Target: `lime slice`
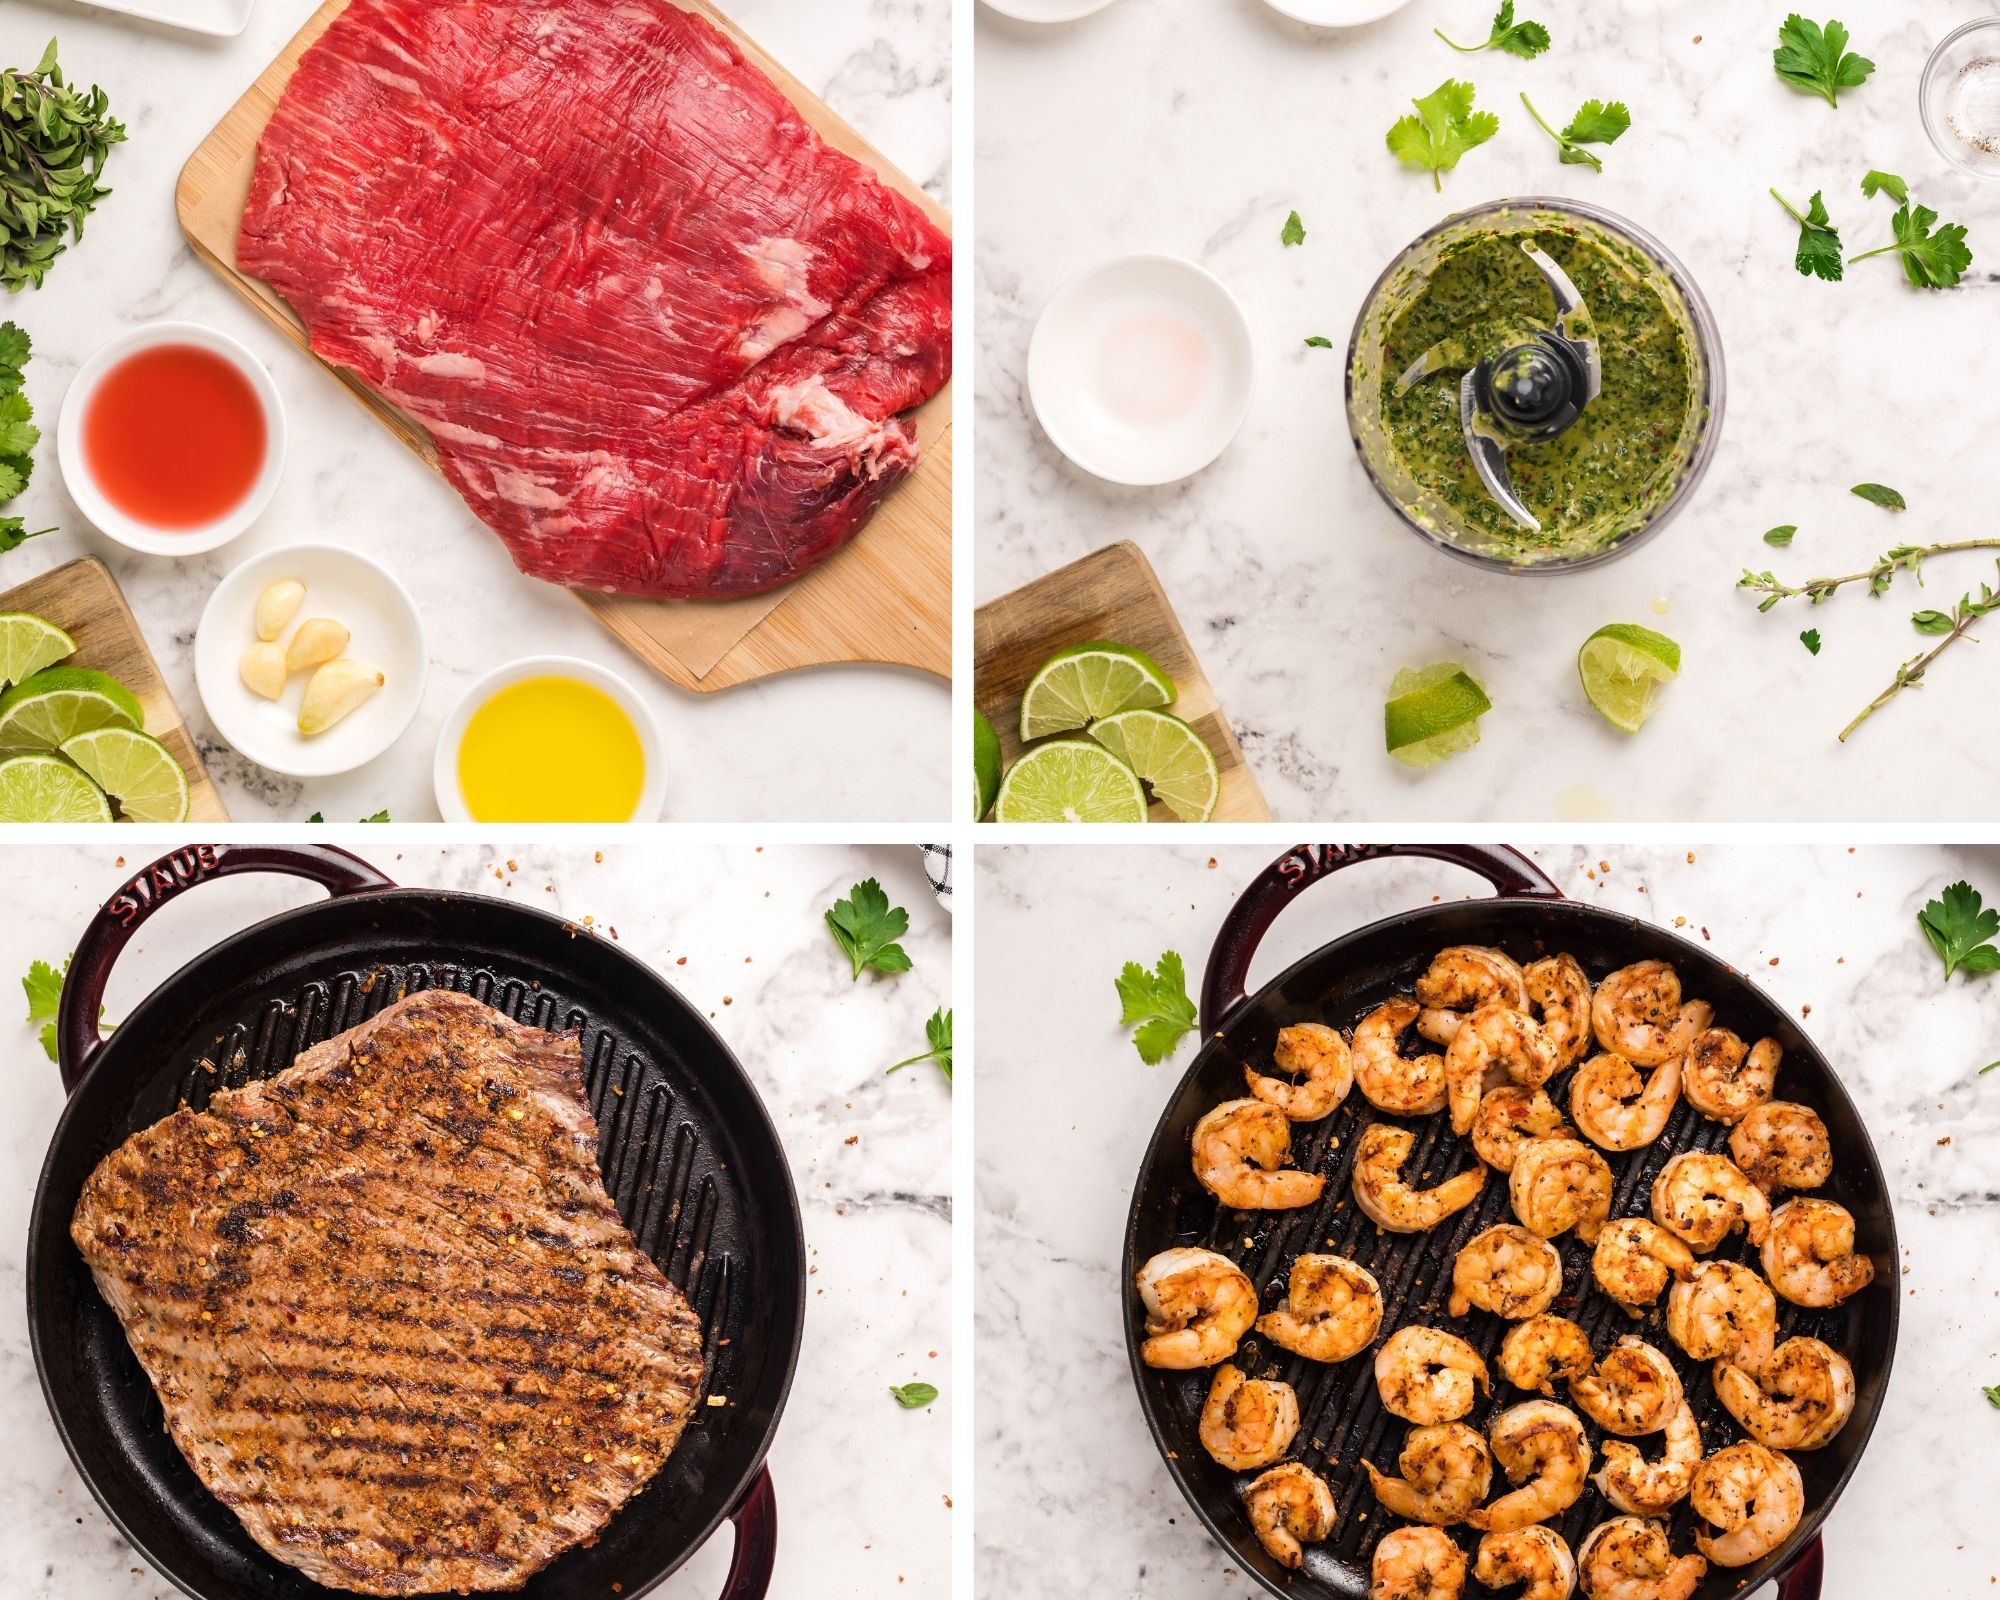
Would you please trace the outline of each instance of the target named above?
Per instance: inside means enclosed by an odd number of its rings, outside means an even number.
[[[1137,649],[1109,642],[1091,642],[1060,651],[1043,663],[1025,689],[1021,707],[1020,734],[1023,744],[1051,734],[1085,727],[1094,719],[1128,709],[1169,704],[1176,698],[1173,682],[1152,659]]]
[[[16,684],[73,653],[76,645],[70,635],[44,619],[27,613],[0,613],[0,689]]]
[[[0,760],[0,823],[112,822],[112,810],[103,792],[75,766],[53,754],[35,753]]]
[[[1584,644],[1578,655],[1578,668],[1584,691],[1592,706],[1608,721],[1626,733],[1636,733],[1655,709],[1663,685],[1677,675],[1680,667],[1680,646],[1666,636],[1638,625],[1618,623],[1599,628]]]
[[[995,806],[995,820],[1004,823],[1053,822],[1146,822],[1147,802],[1142,784],[1132,769],[1103,746],[1086,740],[1055,740],[1032,747],[1006,772]]]
[[[37,673],[0,696],[0,755],[33,750],[54,750],[79,733],[114,725],[137,729],[143,725],[143,713],[137,700],[126,687],[104,673],[82,668],[52,667]]]
[[[974,710],[973,744],[975,821],[983,820],[992,807],[1000,786],[1002,767],[1001,749],[996,730],[983,714]]]
[[[1385,711],[1385,745],[1389,754],[1408,765],[1426,769],[1479,743],[1478,717],[1493,707],[1485,691],[1457,662],[1439,662],[1418,669],[1400,669],[1393,678]]]
[[[1184,822],[1204,822],[1212,815],[1219,793],[1219,768],[1209,748],[1190,724],[1169,713],[1142,707],[1100,719],[1091,726],[1090,735],[1131,767],[1148,786],[1155,797]]]
[[[61,751],[117,803],[120,816],[129,821],[178,823],[186,820],[189,802],[188,784],[181,767],[165,746],[152,736],[122,727],[110,726],[81,734],[65,742]]]

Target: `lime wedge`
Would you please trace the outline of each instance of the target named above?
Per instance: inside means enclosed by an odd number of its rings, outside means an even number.
[[[79,733],[106,726],[142,727],[144,716],[138,701],[126,687],[104,673],[82,668],[52,667],[37,673],[0,696],[0,755],[33,750],[54,750]]]
[[[75,766],[53,754],[35,753],[0,760],[0,823],[112,822],[112,810],[103,792]]]
[[[1592,706],[1608,721],[1626,733],[1636,733],[1654,710],[1664,684],[1677,676],[1680,666],[1680,646],[1666,636],[1638,625],[1618,623],[1599,628],[1584,644],[1578,655],[1578,668],[1584,691]]]
[[[1128,709],[1169,704],[1176,698],[1173,682],[1151,658],[1135,648],[1108,642],[1092,642],[1059,651],[1042,664],[1025,690],[1021,706],[1020,735],[1023,744],[1051,734],[1085,727],[1094,719]]]
[[[1055,740],[1032,747],[1007,771],[996,802],[994,820],[1004,823],[1051,822],[1146,822],[1147,802],[1142,784],[1133,770],[1101,745],[1085,740]]]
[[[1152,794],[1183,822],[1205,822],[1212,816],[1219,794],[1219,770],[1214,756],[1194,728],[1178,716],[1143,707],[1099,719],[1091,726],[1090,735],[1126,763],[1150,787]]]
[[[1403,668],[1393,677],[1385,710],[1385,745],[1389,754],[1408,765],[1426,769],[1479,743],[1478,717],[1493,707],[1485,691],[1457,662],[1440,662],[1416,669]]]
[[[28,613],[0,613],[0,689],[16,684],[73,653],[75,645],[70,635],[44,619]]]
[[[995,801],[1001,783],[1002,761],[1000,745],[996,730],[983,714],[974,710],[973,746],[975,821],[984,819]]]
[[[129,821],[178,823],[186,820],[189,803],[189,787],[180,765],[164,745],[150,735],[112,725],[81,734],[65,742],[61,751],[117,803],[120,816]]]

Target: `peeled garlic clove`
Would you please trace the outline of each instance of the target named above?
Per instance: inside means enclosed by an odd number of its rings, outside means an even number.
[[[239,664],[239,672],[243,682],[256,696],[275,701],[283,696],[288,676],[283,650],[273,642],[263,641],[252,645],[245,650]]]
[[[298,726],[301,733],[311,737],[324,732],[348,715],[383,686],[386,680],[381,671],[342,656],[321,665],[309,681],[299,712]]]
[[[298,610],[306,593],[303,583],[288,579],[273,582],[261,592],[255,607],[255,625],[258,638],[263,641],[274,641]]]
[[[332,661],[344,651],[350,639],[349,629],[337,622],[326,618],[311,618],[300,625],[285,652],[285,663],[289,671],[300,671]]]

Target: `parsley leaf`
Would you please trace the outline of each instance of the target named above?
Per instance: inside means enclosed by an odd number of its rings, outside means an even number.
[[[1855,495],[1883,508],[1899,511],[1907,509],[1904,497],[1893,488],[1872,482],[1854,485],[1851,492]]]
[[[1589,165],[1593,170],[1602,171],[1602,163],[1598,156],[1582,147],[1591,143],[1609,144],[1616,141],[1630,126],[1630,113],[1622,102],[1585,101],[1560,134],[1544,120],[1526,94],[1519,96],[1534,121],[1559,144],[1559,162],[1566,164]]]
[[[902,908],[893,906],[875,878],[871,878],[853,886],[850,899],[839,899],[824,915],[829,930],[851,962],[854,982],[868,967],[891,976],[911,969],[911,960],[895,940],[908,930],[908,913]]]
[[[1908,201],[1907,183],[1902,177],[1872,168],[1864,177],[1861,184],[1864,196],[1872,198],[1879,192],[1885,192],[1900,205]]]
[[[1905,202],[1891,220],[1896,242],[1849,257],[1849,264],[1894,251],[1901,256],[1906,276],[1918,288],[1945,288],[1957,284],[1974,257],[1965,242],[1966,226],[1952,223],[1931,232],[1931,225],[1938,221],[1938,214],[1926,207]]]
[[[1304,244],[1306,234],[1299,212],[1293,209],[1289,215],[1281,231],[1281,243],[1286,247]]]
[[[1440,172],[1453,169],[1465,152],[1494,137],[1500,122],[1494,113],[1473,111],[1476,88],[1470,83],[1449,79],[1429,95],[1412,101],[1417,115],[1407,115],[1395,122],[1385,138],[1389,150],[1403,163],[1431,171],[1435,190],[1441,191]]]
[[[1307,347],[1328,349],[1332,348],[1332,342],[1327,336],[1308,336],[1303,342]]]
[[[927,1038],[930,1045],[929,1051],[898,1062],[887,1069],[885,1074],[895,1072],[906,1066],[928,1060],[935,1060],[949,1083],[953,1078],[953,1045],[952,1041],[953,1015],[951,1011],[939,1007],[925,1024]]]
[[[1845,50],[1850,37],[1842,22],[1830,20],[1822,27],[1793,12],[1779,28],[1780,45],[1773,53],[1774,69],[1780,77],[1798,89],[1817,94],[1837,107],[1837,90],[1859,86],[1875,69],[1874,62]]]
[[[1501,0],[1487,40],[1474,46],[1460,45],[1436,29],[1432,30],[1438,38],[1459,53],[1477,53],[1493,47],[1525,59],[1531,59],[1550,48],[1551,39],[1545,26],[1534,21],[1514,21],[1514,0]]]
[[[890,1392],[900,1406],[906,1409],[916,1409],[929,1405],[938,1399],[940,1393],[936,1387],[926,1382],[919,1381],[899,1386],[892,1386]]]
[[[22,982],[28,1005],[27,1026],[40,1026],[40,1041],[51,1063],[58,1060],[56,1024],[63,986],[71,959],[66,956],[60,970],[42,960],[33,961]],[[104,1032],[114,1031],[114,1025],[104,1025]],[[100,1005],[99,1019],[102,1024],[103,1009]]]
[[[1127,962],[1115,984],[1122,1008],[1120,1025],[1139,1024],[1133,1040],[1140,1057],[1147,1065],[1156,1065],[1173,1052],[1184,1035],[1196,1027],[1196,1007],[1187,994],[1183,961],[1178,953],[1169,949],[1160,958],[1151,974],[1137,962]]]
[[[1981,895],[1962,879],[1946,887],[1939,898],[1929,901],[1918,915],[1919,926],[1944,964],[1947,980],[1957,968],[1979,973],[2000,970],[2000,949],[1989,942],[2000,929],[2000,909],[1983,906]]]
[[[1775,547],[1790,546],[1797,531],[1796,525],[1782,525],[1768,530],[1762,537],[1764,542]]]
[[[1821,645],[1821,637],[1817,629],[1809,629],[1802,632],[1799,636],[1801,642],[1812,655],[1816,656],[1820,653]]]
[[[1801,227],[1795,258],[1795,266],[1801,275],[1816,276],[1827,281],[1839,281],[1843,275],[1842,245],[1838,232],[1832,225],[1820,192],[1814,192],[1807,212],[1802,214],[1773,187],[1768,191]]]

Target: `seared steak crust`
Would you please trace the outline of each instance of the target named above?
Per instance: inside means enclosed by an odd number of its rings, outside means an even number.
[[[637,1246],[602,1186],[576,1036],[524,1027],[460,993],[427,990],[305,1053],[272,1079],[216,1094],[206,1113],[183,1108],[124,1142],[88,1178],[71,1232],[163,1403],[170,1432],[200,1478],[267,1551],[328,1586],[381,1596],[514,1589],[566,1549],[593,1536],[665,1463],[691,1411],[702,1377],[702,1330],[684,1298]]]

